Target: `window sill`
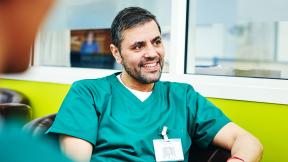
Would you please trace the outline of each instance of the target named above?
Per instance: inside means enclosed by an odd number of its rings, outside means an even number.
[[[174,75],[167,73],[163,73],[161,80],[181,82],[191,84],[199,92],[206,97],[239,100],[251,101],[256,102],[262,102],[278,104],[288,104],[288,80],[271,79],[255,78],[233,77],[220,76],[198,75],[185,74],[183,75]],[[113,70],[92,69],[78,68],[54,67],[46,67],[42,66],[40,67],[32,67],[27,71],[21,74],[13,74],[1,75],[0,78],[7,79],[24,80],[29,81],[44,82],[64,84],[70,84],[77,80],[84,79],[97,78],[107,76],[117,71]]]

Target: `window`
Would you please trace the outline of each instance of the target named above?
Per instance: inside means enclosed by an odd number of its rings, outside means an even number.
[[[109,50],[107,52],[108,32],[113,19],[119,11],[126,7],[133,6],[139,6],[145,8],[155,14],[159,22],[162,29],[162,39],[165,45],[166,57],[164,68],[164,72],[168,72],[169,66],[170,40],[171,10],[171,0],[140,0],[136,1],[132,0],[125,0],[121,1],[115,0],[73,0],[69,1],[63,0],[58,0],[58,1],[38,35],[36,40],[34,54],[34,65],[44,66],[77,67],[103,68],[106,69],[117,69],[121,68],[111,59],[112,57]],[[74,51],[77,50],[77,43],[83,43],[81,33],[82,35],[86,32],[90,31],[93,33],[94,41],[98,43],[100,52],[93,52],[87,55],[82,52],[83,55],[79,55]]]
[[[195,0],[192,6],[197,9],[191,12],[191,6],[189,13],[194,19],[190,19],[189,26],[189,32],[193,33],[188,42],[188,58],[187,73],[214,75],[234,76],[267,78],[288,79],[288,54],[287,47],[288,41],[287,36],[288,32],[286,20],[288,20],[287,11],[284,6],[288,5],[288,2],[281,0],[276,1],[246,0],[222,0],[218,1],[208,0]]]

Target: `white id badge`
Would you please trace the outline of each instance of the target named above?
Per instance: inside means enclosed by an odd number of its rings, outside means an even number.
[[[182,148],[181,139],[177,139],[170,139],[166,140],[158,139],[153,140],[153,144],[155,153],[155,157],[157,162],[164,161],[183,161],[184,159],[183,151]]]

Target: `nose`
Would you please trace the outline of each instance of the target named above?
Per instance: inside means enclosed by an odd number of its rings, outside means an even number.
[[[157,56],[158,55],[157,48],[153,46],[153,44],[152,43],[148,43],[147,47],[146,48],[145,55],[143,56],[153,58]]]

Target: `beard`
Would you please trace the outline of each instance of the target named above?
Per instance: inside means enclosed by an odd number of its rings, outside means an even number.
[[[160,67],[157,71],[149,72],[145,71],[144,66],[146,60],[141,60],[137,67],[132,67],[127,64],[125,60],[123,60],[123,66],[126,72],[134,79],[141,83],[146,84],[154,83],[158,81],[159,81],[160,78],[162,73],[163,66],[163,62],[164,62],[162,58],[159,58],[157,62],[157,66],[161,66]]]

